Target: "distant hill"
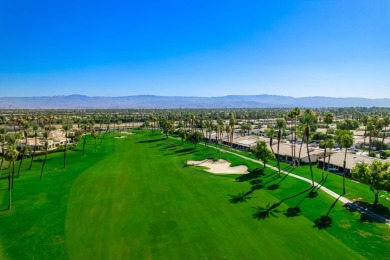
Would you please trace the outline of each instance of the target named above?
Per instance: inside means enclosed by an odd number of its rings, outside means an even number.
[[[390,98],[375,99],[357,98],[309,97],[296,98],[287,96],[267,95],[232,95],[217,97],[201,97],[167,96],[141,95],[133,96],[111,97],[105,97],[101,96],[93,97],[81,95],[71,95],[67,96],[51,96],[29,97],[0,97],[0,109],[8,108],[23,109],[109,109],[132,108],[256,108],[279,107],[308,107],[312,108],[323,107],[353,107],[357,106],[362,107],[390,107]]]

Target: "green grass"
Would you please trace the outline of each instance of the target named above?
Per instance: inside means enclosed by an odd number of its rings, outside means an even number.
[[[255,179],[261,186],[249,181],[237,182],[235,176],[210,174],[196,167],[187,167],[184,162],[189,159],[222,158],[229,160],[234,165],[243,164],[243,160],[233,155],[222,153],[218,156],[214,150],[199,146],[194,151],[193,146],[146,132],[137,131],[135,135],[129,135],[123,139],[114,139],[110,134],[96,153],[91,139],[85,156],[79,151],[69,153],[67,169],[62,169],[62,154],[51,154],[42,181],[39,181],[40,158],[35,162],[33,171],[23,171],[21,177],[16,180],[13,194],[14,202],[12,211],[0,211],[0,259],[145,259],[234,259],[273,258],[277,259],[304,258],[385,258],[389,256],[390,228],[384,224],[361,221],[358,213],[348,211],[328,195],[319,190],[313,198],[307,197],[309,184],[290,177],[278,178],[271,169]],[[0,181],[0,210],[6,208],[7,196],[5,178]],[[314,227],[314,220],[328,213],[332,222],[329,227]],[[288,208],[299,207],[300,213],[296,216],[287,216]],[[244,202],[232,203],[232,199],[245,193]],[[251,171],[257,168],[257,164],[245,161]]]
[[[374,194],[370,190],[369,186],[366,185],[347,178],[346,181],[346,194],[342,195],[354,201],[363,201],[369,203],[373,203],[374,199]],[[315,181],[332,190],[341,195],[343,191],[342,184],[342,176],[338,175],[334,173],[328,173],[328,176],[326,182],[322,182],[322,168],[319,168],[313,165],[313,173]],[[302,165],[294,169],[287,163],[281,162],[281,169],[291,173],[311,179],[309,165]],[[379,203],[388,208],[390,208],[390,193],[385,191],[381,191],[380,196]],[[254,155],[248,152],[241,151],[230,149],[225,146],[218,146],[223,149],[231,151],[249,158],[256,159]],[[276,167],[278,163],[274,160],[272,160],[267,163]],[[325,170],[325,176],[327,173]]]

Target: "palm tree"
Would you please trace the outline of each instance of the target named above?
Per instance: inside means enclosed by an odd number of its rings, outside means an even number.
[[[345,148],[345,152],[343,164],[343,194],[345,194],[346,193],[345,184],[346,170],[347,150],[353,145],[354,141],[353,136],[353,132],[348,130],[337,130],[336,133],[336,139],[339,145],[343,148]]]
[[[97,151],[96,147],[96,143],[98,135],[98,133],[93,129],[92,128],[91,135],[94,140],[95,148],[95,153]]]
[[[312,186],[314,186],[314,179],[311,161],[309,146],[308,146],[310,138],[311,133],[315,131],[317,127],[317,123],[318,121],[317,117],[314,112],[310,109],[306,109],[300,119],[300,122],[304,129],[304,136],[306,140],[306,144],[307,154],[309,162],[310,172],[311,174]]]
[[[12,206],[12,196],[14,168],[14,162],[15,162],[17,158],[19,153],[16,148],[14,135],[10,135],[8,139],[8,146],[5,153],[6,158],[9,162],[9,167],[8,186],[9,197],[8,204],[8,210],[10,210]]]
[[[28,139],[27,141],[28,135],[28,131],[30,127],[30,123],[28,121],[24,121],[22,124],[22,128],[23,134],[25,141],[24,148],[23,146],[23,151],[19,165],[18,170],[18,177],[20,176],[20,172],[22,163],[26,153],[28,146]]]
[[[334,139],[327,139],[327,141],[325,143],[325,147],[329,148],[328,160],[327,167],[327,174],[325,178],[326,181],[328,175],[329,169],[329,167],[331,155],[332,148],[333,148],[335,144]],[[324,156],[324,165],[325,163],[325,159],[326,159]]]
[[[279,176],[281,174],[280,171],[280,153],[279,151],[281,138],[284,130],[286,126],[286,121],[282,118],[280,118],[276,120],[276,127],[278,131],[277,134],[277,142],[278,140],[277,147],[277,162]]]
[[[0,149],[1,147],[2,156],[0,166],[0,178],[1,176],[2,170],[4,163],[5,158],[3,157],[5,157],[5,153],[4,149],[5,145],[6,137],[7,128],[6,127],[2,127],[1,129],[0,127],[0,134],[2,141],[1,140],[1,145]]]
[[[44,168],[47,158],[48,151],[49,145],[49,139],[50,131],[46,130],[43,134],[43,137],[45,141],[45,156],[43,161],[42,164],[40,176],[40,180],[41,180],[43,176],[43,172]]]
[[[382,138],[381,146],[381,150],[383,150],[384,142],[385,139],[387,134],[386,131],[387,126],[390,124],[390,118],[387,114],[382,120],[382,124],[384,128],[384,132]]]
[[[16,140],[20,139],[19,133],[13,133],[15,134],[10,134],[6,136],[6,141],[7,145],[5,150],[8,150],[6,149],[10,148],[10,150],[15,149],[17,149]],[[15,166],[14,166],[16,159],[17,161],[18,156],[16,156],[12,162],[12,165],[10,161],[9,168],[10,167],[12,166],[11,188],[13,188],[14,184],[14,180],[15,174],[14,175],[15,170]],[[19,155],[19,152],[16,154]],[[9,161],[11,160],[7,160]],[[7,155],[6,156],[7,158]]]
[[[86,140],[87,134],[91,127],[91,125],[86,121],[84,121],[81,126],[81,128],[83,131],[83,155],[85,154],[85,150]]]
[[[297,137],[301,138],[301,142],[299,151],[298,156],[298,165],[300,165],[301,157],[301,153],[303,144],[305,139],[304,132],[304,126],[302,125],[298,125],[296,128],[296,137]]]
[[[367,129],[367,124],[369,119],[368,116],[364,115],[360,120],[363,124],[365,126],[364,131],[364,138],[362,150],[363,150],[364,152],[366,143]]]
[[[379,120],[377,116],[373,116],[368,120],[366,128],[367,128],[369,136],[369,152],[371,152],[372,148],[372,142],[373,142],[372,138],[376,136],[377,129]]]
[[[325,141],[324,152],[324,161],[322,171],[322,180],[324,180],[325,163],[325,159],[327,155],[327,146],[326,144],[328,139],[328,135],[329,125],[332,124],[333,120],[333,114],[329,112],[327,113],[326,113],[323,119],[323,120],[326,125],[326,129],[325,138],[324,143]]]
[[[65,134],[65,139],[64,156],[64,168],[66,168],[66,154],[67,150],[68,136],[68,131],[72,128],[73,124],[73,122],[67,119],[65,120],[64,121],[62,125],[62,129],[64,130]]]
[[[233,145],[234,137],[234,133],[235,125],[237,124],[237,120],[235,118],[234,114],[231,113],[230,116],[229,121],[229,125],[231,129],[230,136],[230,144],[232,148]]]
[[[275,153],[273,149],[273,139],[275,136],[276,132],[273,125],[269,125],[267,129],[265,129],[265,133],[269,139],[269,145],[271,149],[271,150],[275,157]]]
[[[34,122],[32,125],[32,127],[34,135],[34,146],[32,155],[29,168],[28,170],[31,170],[35,154],[37,145],[37,139],[39,126],[37,122]]]

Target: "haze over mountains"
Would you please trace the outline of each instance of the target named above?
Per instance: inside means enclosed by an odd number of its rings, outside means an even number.
[[[70,95],[66,96],[50,96],[28,97],[0,97],[0,108],[15,109],[110,109],[133,108],[258,108],[281,107],[308,107],[312,108],[323,107],[353,107],[357,106],[362,107],[390,107],[390,98],[375,99],[359,98],[355,97],[347,98],[319,97],[306,97],[296,98],[287,96],[269,95],[232,95],[216,97],[201,97],[167,96],[142,95],[132,96],[110,97],[97,96],[95,97],[81,95]]]

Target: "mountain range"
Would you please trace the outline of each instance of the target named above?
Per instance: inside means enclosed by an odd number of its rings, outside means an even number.
[[[390,98],[373,99],[353,97],[344,98],[324,97],[319,96],[313,97],[303,97],[297,98],[288,96],[270,95],[232,95],[216,97],[170,96],[143,95],[112,97],[76,95],[69,95],[65,96],[48,96],[26,97],[0,97],[0,109],[107,109],[142,108],[158,108],[162,109],[167,108],[259,108],[282,107],[306,107],[310,108],[329,107],[390,107]]]

